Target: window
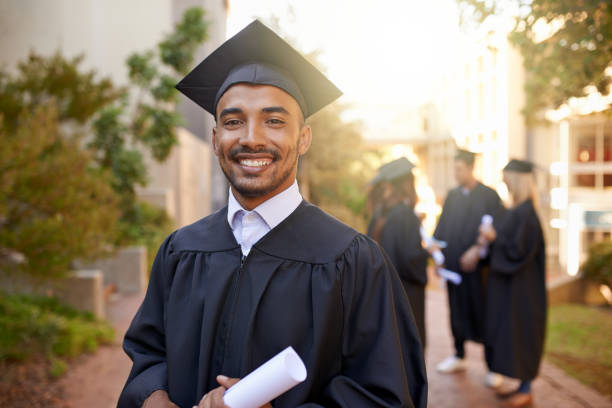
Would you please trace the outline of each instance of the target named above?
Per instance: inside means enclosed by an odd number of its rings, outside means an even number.
[[[594,188],[599,189],[612,188],[612,121],[605,121],[601,119],[597,119],[581,118],[572,123],[570,134],[572,146],[570,153],[570,175],[574,187],[585,188]]]

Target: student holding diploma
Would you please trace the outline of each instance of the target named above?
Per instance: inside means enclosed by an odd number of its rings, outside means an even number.
[[[216,124],[212,134],[212,146],[230,186],[227,206],[205,218],[170,234],[158,251],[144,300],[125,337],[124,348],[134,363],[118,403],[118,407],[226,407],[225,394],[231,400],[239,391],[230,387],[290,346],[303,361],[307,375],[303,381],[266,404],[277,407],[425,407],[427,403],[427,383],[421,345],[408,300],[399,277],[376,243],[302,199],[296,180],[298,158],[308,150],[313,135],[305,119],[340,96],[340,91],[306,59],[262,23],[255,21],[215,50],[176,86],[179,90],[214,116]],[[239,387],[248,394],[259,383],[251,377]]]
[[[455,353],[438,364],[437,370],[444,373],[453,373],[465,369],[465,342],[469,340],[482,343],[484,335],[485,315],[485,260],[480,259],[481,249],[477,242],[481,222],[484,215],[491,215],[494,220],[503,207],[497,192],[476,180],[474,173],[475,153],[460,149],[455,154],[454,167],[455,176],[458,186],[450,191],[445,200],[440,218],[434,234],[435,239],[446,242],[447,246],[441,249],[445,259],[445,268],[461,274],[461,284],[447,283],[450,314],[451,331],[454,339]],[[486,384],[494,387],[500,384],[502,377],[489,371],[485,379]],[[431,254],[440,249],[435,244],[429,247]]]
[[[492,370],[507,376],[521,380],[519,388],[509,393],[499,393],[503,397],[508,397],[504,404],[508,407],[522,407],[532,403],[531,382],[537,375],[542,355],[545,335],[547,306],[545,275],[545,245],[541,226],[536,212],[537,200],[532,163],[520,160],[511,160],[504,169],[503,177],[512,199],[512,207],[491,226],[481,228],[479,242],[483,244],[490,243],[490,257],[491,267],[488,282],[487,322],[485,339],[487,360]]]

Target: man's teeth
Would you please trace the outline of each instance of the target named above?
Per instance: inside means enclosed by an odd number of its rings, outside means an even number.
[[[267,165],[270,164],[270,160],[240,160],[240,164],[244,166],[253,167],[262,167]]]

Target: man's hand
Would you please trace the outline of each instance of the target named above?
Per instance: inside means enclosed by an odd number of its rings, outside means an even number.
[[[495,228],[491,225],[486,226],[482,225],[481,225],[479,229],[480,235],[482,238],[486,239],[489,243],[495,241],[497,234]]]
[[[464,272],[472,272],[475,270],[478,263],[480,259],[479,249],[479,245],[473,245],[461,256],[459,262],[460,262],[461,270]]]
[[[441,250],[441,247],[438,245],[434,243],[432,243],[425,249],[428,251],[430,255],[437,251]]]
[[[241,379],[237,378],[229,378],[225,376],[220,375],[215,378],[220,385],[220,386],[205,394],[201,400],[196,408],[229,408],[224,404],[223,400],[223,396],[226,390],[235,384]],[[272,408],[272,406],[268,403],[260,408]]]
[[[168,395],[166,391],[162,390],[157,390],[152,393],[143,403],[142,408],[180,408],[170,400]]]

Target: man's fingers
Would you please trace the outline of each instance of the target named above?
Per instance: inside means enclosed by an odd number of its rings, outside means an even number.
[[[241,380],[238,378],[231,378],[221,375],[220,375],[216,377],[218,383],[222,386],[226,388],[229,388]]]

